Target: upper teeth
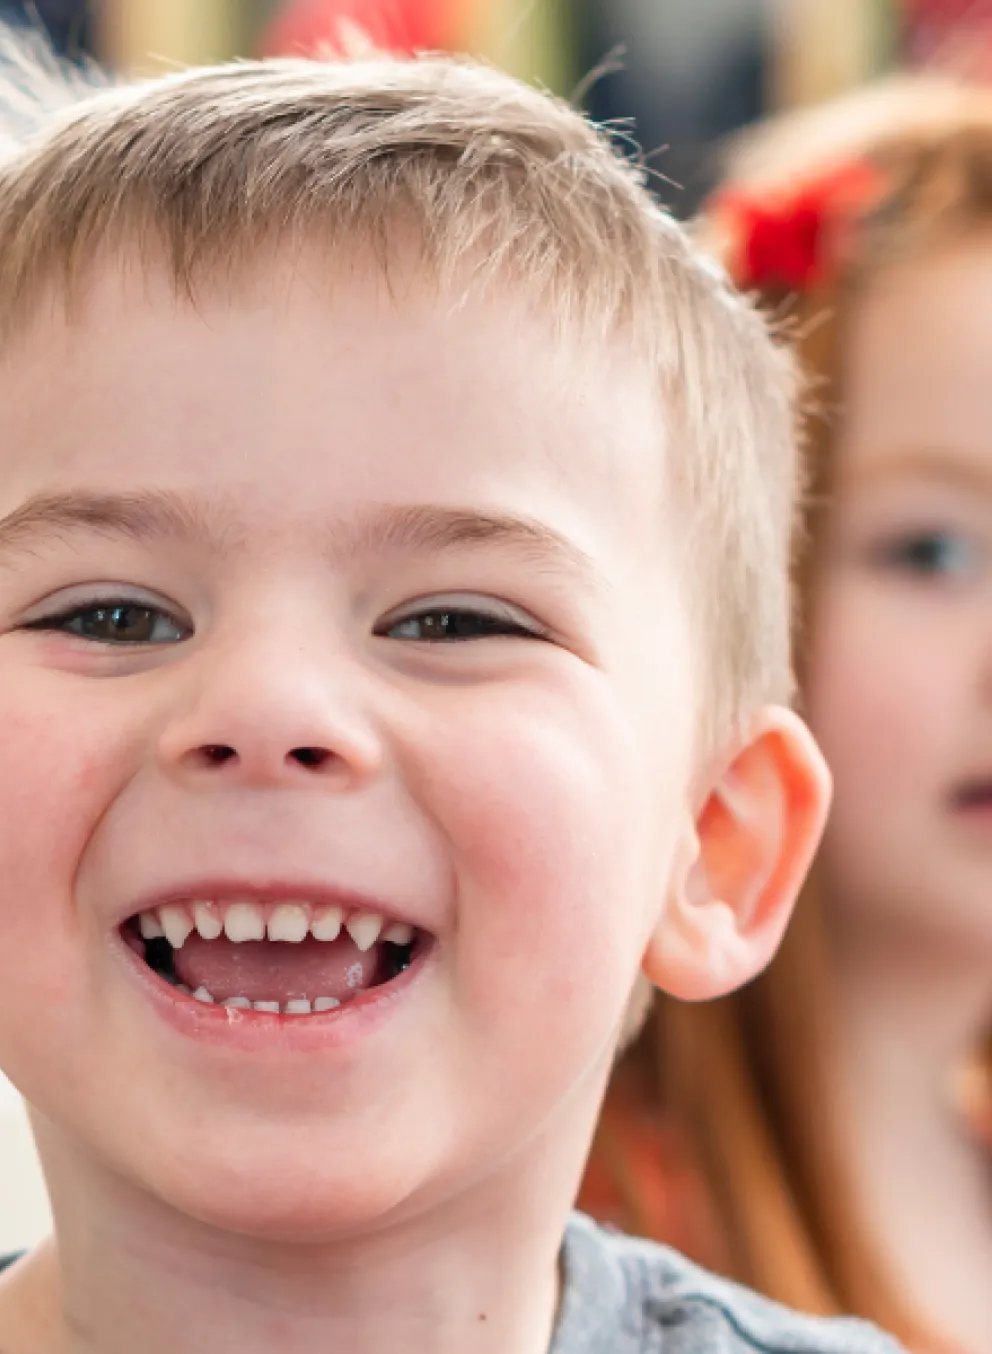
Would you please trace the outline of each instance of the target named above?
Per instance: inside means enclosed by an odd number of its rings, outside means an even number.
[[[223,934],[234,943],[264,940],[300,943],[310,934],[319,941],[335,941],[344,926],[359,950],[367,951],[380,939],[398,945],[409,945],[413,940],[416,928],[405,922],[388,922],[379,914],[364,912],[346,918],[341,907],[290,902],[283,902],[269,909],[253,901],[236,901],[224,904],[208,900],[198,900],[188,904],[168,904],[139,914],[138,923],[141,936],[148,941],[164,937],[174,949],[179,949],[194,930],[205,940],[215,940]]]
[[[414,938],[415,928],[409,924],[402,921],[388,925],[383,933],[383,939],[388,942],[403,946],[410,944]]]
[[[159,917],[155,912],[145,912],[140,914],[139,921],[140,935],[147,940],[161,938],[164,934]]]
[[[173,905],[162,906],[158,911],[158,919],[167,940],[174,949],[181,948],[187,937],[193,929],[193,923],[184,908]]]
[[[285,903],[277,906],[268,919],[267,931],[269,939],[293,943],[302,942],[310,928],[309,914],[303,907],[290,903]]]
[[[340,933],[343,922],[343,913],[340,908],[331,906],[315,913],[310,923],[310,930],[316,939],[329,942],[335,940]]]
[[[237,902],[229,905],[224,918],[224,931],[228,939],[234,942],[258,941],[265,938],[266,929],[265,918],[260,908],[249,902]]]
[[[348,919],[345,925],[352,939],[359,950],[368,951],[377,940],[384,924],[383,919],[373,914],[360,914]]]
[[[196,902],[193,906],[193,911],[196,929],[201,936],[206,939],[215,939],[220,936],[224,928],[224,922],[213,908],[209,902]]]

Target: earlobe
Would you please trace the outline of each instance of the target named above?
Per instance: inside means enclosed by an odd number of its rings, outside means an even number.
[[[702,1000],[727,993],[755,976],[773,957],[822,834],[830,799],[830,778],[822,757],[804,723],[788,709],[773,707],[763,712],[745,742],[723,768],[692,825],[687,824],[681,857],[671,882],[668,903],[651,936],[644,957],[644,972],[656,986],[684,1000]]]

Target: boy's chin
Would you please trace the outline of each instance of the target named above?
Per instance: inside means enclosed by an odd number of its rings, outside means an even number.
[[[291,1150],[284,1154],[278,1167],[264,1162],[202,1162],[142,1181],[164,1204],[195,1223],[229,1234],[275,1243],[330,1243],[373,1231],[417,1209],[415,1201],[421,1190],[408,1169],[390,1170],[388,1162],[376,1162],[369,1153],[361,1169],[315,1161],[303,1149],[295,1159]]]

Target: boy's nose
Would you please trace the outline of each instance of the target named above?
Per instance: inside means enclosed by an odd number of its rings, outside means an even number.
[[[204,667],[190,684],[190,695],[163,730],[159,742],[159,758],[170,774],[196,779],[215,778],[250,785],[299,783],[321,777],[342,788],[363,783],[375,775],[383,760],[382,741],[362,696],[363,680],[344,663],[317,664],[296,653],[292,658],[249,655]]]

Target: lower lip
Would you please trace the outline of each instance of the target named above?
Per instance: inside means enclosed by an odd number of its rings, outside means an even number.
[[[296,1016],[261,1012],[200,1002],[178,991],[153,972],[121,938],[117,948],[132,979],[136,980],[161,1018],[179,1033],[196,1042],[249,1052],[311,1053],[318,1050],[348,1047],[375,1032],[401,1007],[431,963],[437,946],[431,945],[416,952],[408,968],[390,981],[360,994],[332,1011]]]
[[[969,796],[954,794],[951,798],[951,807],[958,814],[964,817],[973,817],[984,818],[992,815],[992,793]]]

